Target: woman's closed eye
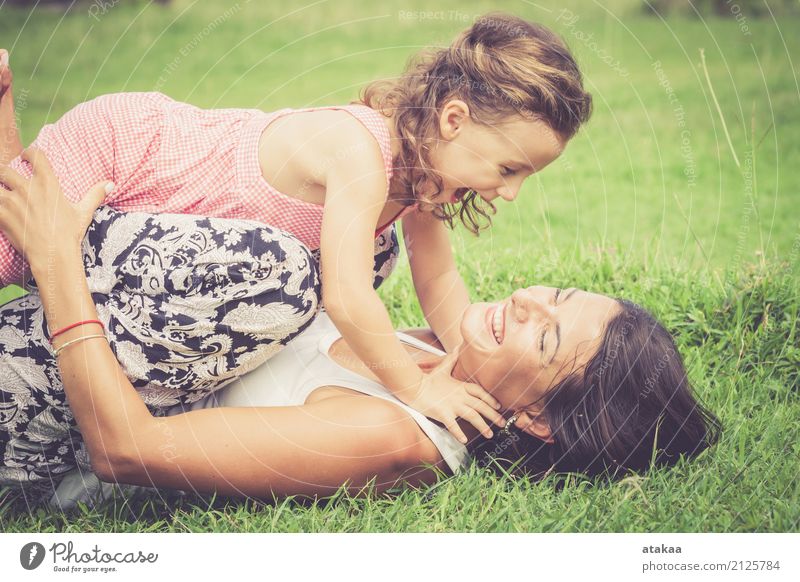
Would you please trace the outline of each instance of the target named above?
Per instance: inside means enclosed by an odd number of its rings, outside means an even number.
[[[545,340],[548,334],[549,326],[545,325],[542,330],[539,343],[540,345],[540,350],[543,356],[544,355],[545,347]],[[553,301],[553,306],[557,305],[560,294],[561,296],[562,289],[558,287],[555,291]]]

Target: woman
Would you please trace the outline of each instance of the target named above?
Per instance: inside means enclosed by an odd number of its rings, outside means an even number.
[[[4,483],[51,485],[79,462],[84,445],[93,470],[105,481],[259,497],[296,494],[313,495],[333,493],[344,484],[357,493],[373,478],[379,492],[399,482],[426,483],[436,479],[436,469],[455,471],[466,461],[468,451],[443,429],[403,406],[377,384],[365,388],[370,375],[337,338],[322,316],[278,355],[297,358],[295,376],[324,356],[331,364],[312,379],[295,378],[291,394],[280,395],[281,385],[263,382],[276,358],[243,380],[215,408],[212,400],[174,395],[188,412],[171,416],[149,409],[116,359],[136,361],[133,349],[112,351],[117,323],[105,316],[106,330],[94,323],[71,327],[75,323],[99,318],[84,270],[89,258],[115,257],[128,262],[130,252],[114,255],[121,229],[108,228],[104,242],[93,247],[91,229],[81,252],[81,239],[105,193],[100,184],[76,206],[67,203],[45,159],[29,156],[36,172],[29,183],[7,167],[0,169],[0,179],[12,189],[0,194],[0,228],[29,262],[42,299],[31,297],[26,325],[11,325],[6,308],[2,311],[4,339],[23,329],[16,342],[42,334],[45,317],[50,330],[68,329],[53,341],[60,375],[45,361],[40,375],[6,365],[2,389],[6,414],[3,421]],[[718,422],[693,399],[681,361],[669,335],[645,312],[630,304],[587,292],[536,287],[519,291],[498,304],[473,304],[460,322],[465,341],[455,353],[431,360],[429,350],[411,349],[429,374],[447,374],[479,383],[499,401],[508,426],[498,440],[471,452],[492,454],[492,444],[521,468],[539,474],[547,470],[618,474],[627,469],[644,470],[652,464],[673,464],[681,453],[691,458],[717,440]],[[258,352],[247,340],[225,342],[221,336],[212,351],[220,363],[233,356],[226,371],[236,367],[235,353]],[[258,242],[262,227],[242,221],[213,223],[220,236],[234,230]],[[225,298],[229,280],[202,279],[211,298]],[[236,260],[258,273],[257,250],[242,250]],[[42,417],[37,424],[18,409],[31,399]],[[173,354],[181,355],[181,341],[193,341],[191,325],[183,336],[174,335]],[[192,366],[168,357],[157,365],[191,370]],[[23,386],[6,381],[13,376],[39,379],[36,385]],[[144,221],[203,220],[166,215],[139,219]],[[478,433],[465,418],[461,427],[475,441]],[[231,295],[227,300],[239,310],[243,304]],[[177,281],[193,280],[192,273],[183,272]],[[244,367],[262,356],[249,355]],[[60,379],[69,409],[58,389]],[[170,305],[180,311],[177,298]],[[6,364],[13,354],[3,353]]]

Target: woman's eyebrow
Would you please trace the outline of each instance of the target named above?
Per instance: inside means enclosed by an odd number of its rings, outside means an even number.
[[[557,320],[555,327],[556,342],[556,346],[550,359],[548,366],[554,360],[560,346],[561,337],[560,330],[560,325]],[[563,305],[577,290],[577,288],[573,288],[559,304],[559,305]]]

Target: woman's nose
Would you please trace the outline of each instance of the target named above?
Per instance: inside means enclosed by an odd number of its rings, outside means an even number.
[[[512,293],[511,299],[512,303],[515,307],[515,310],[522,321],[526,321],[528,317],[540,317],[549,318],[554,315],[550,306],[546,301],[540,300],[539,296],[529,289],[519,289]]]

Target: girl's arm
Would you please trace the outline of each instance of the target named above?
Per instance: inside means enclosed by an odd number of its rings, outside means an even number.
[[[460,330],[460,323],[464,312],[470,304],[467,289],[456,267],[446,227],[432,215],[415,212],[406,216],[403,220],[403,236],[407,248],[414,285],[425,317],[447,352],[452,352],[463,340]]]
[[[378,490],[384,490],[402,477],[405,481],[430,482],[435,476],[432,471],[407,472],[422,462],[441,462],[412,418],[396,405],[378,399],[352,396],[331,398],[309,405],[278,408],[224,408],[201,410],[166,418],[153,417],[121,369],[105,338],[92,338],[65,346],[58,356],[64,390],[91,457],[93,468],[102,479],[137,484],[256,496],[299,494],[331,494],[346,482],[354,493],[376,476]],[[43,157],[32,160],[36,175],[30,184],[8,168],[0,169],[0,175],[13,189],[0,195],[0,227],[29,262],[38,285],[49,328],[55,330],[79,321],[98,319],[86,281],[80,249],[80,239],[105,193],[101,184],[75,206],[65,200]],[[75,328],[55,338],[56,349],[85,336],[103,334],[100,326],[93,324]]]
[[[467,440],[456,419],[463,418],[489,439],[493,434],[483,417],[502,427],[504,420],[495,408],[500,404],[479,385],[454,380],[448,368],[425,376],[398,341],[386,308],[372,286],[372,271],[375,229],[386,200],[387,185],[382,161],[376,146],[366,151],[363,144],[375,141],[360,124],[349,132],[341,132],[331,146],[330,159],[338,159],[336,152],[358,152],[357,161],[341,156],[339,163],[330,164],[325,177],[326,195],[321,237],[321,259],[323,303],[330,317],[352,350],[396,397],[427,416],[441,422],[464,444]]]

